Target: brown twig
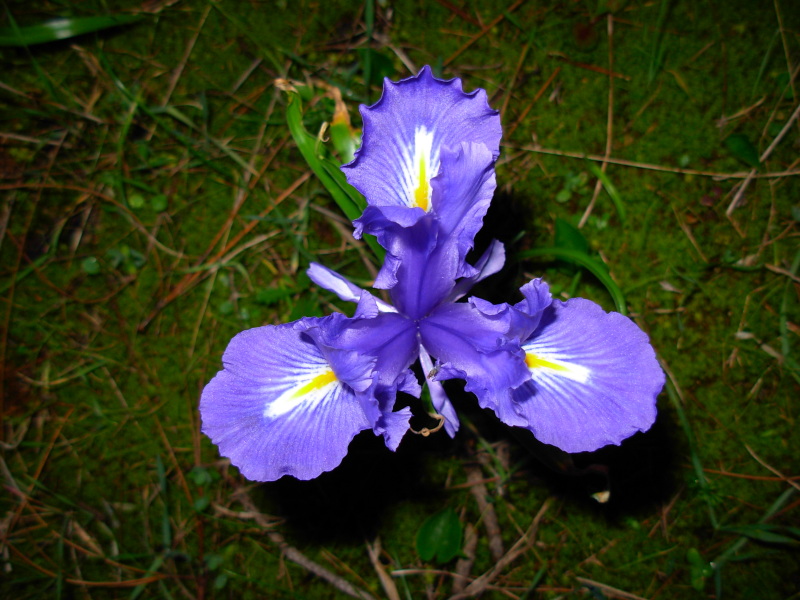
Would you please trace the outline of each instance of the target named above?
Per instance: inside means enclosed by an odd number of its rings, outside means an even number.
[[[536,534],[540,523],[550,506],[552,500],[548,498],[537,513],[527,531],[501,559],[488,571],[475,580],[461,592],[450,597],[450,600],[463,600],[472,596],[476,596],[484,592],[499,574],[510,564],[531,547],[536,537]]]
[[[610,12],[607,17],[608,51],[609,75],[608,101],[607,104],[607,138],[604,159],[600,168],[602,173],[605,174],[609,163],[608,162],[612,152],[614,91],[613,78],[610,74],[613,70],[613,17]],[[582,228],[587,221],[592,211],[603,185],[602,179],[598,177],[595,186],[591,200],[587,206],[578,224],[578,228]]]
[[[494,508],[494,504],[488,501],[489,493],[483,482],[483,475],[480,469],[475,466],[467,466],[467,479],[470,484],[470,490],[477,503],[487,536],[490,553],[494,561],[499,561],[505,553],[501,530],[496,512]]]
[[[400,595],[394,581],[388,573],[380,560],[380,556],[381,548],[380,539],[376,537],[375,541],[371,546],[368,542],[366,545],[370,560],[377,574],[388,600],[400,600]]]
[[[543,154],[601,162],[605,161],[612,164],[668,173],[690,175],[709,177],[721,180],[730,179],[745,179],[749,177],[757,179],[765,178],[780,178],[800,175],[800,170],[793,170],[758,174],[751,176],[749,172],[715,172],[664,166],[616,158],[607,158],[601,155],[556,150],[543,148],[536,146],[518,146],[504,143],[504,147]]]
[[[800,115],[800,103],[794,111],[781,130],[760,157],[760,163],[764,163],[772,153],[775,148],[785,135]],[[726,210],[726,216],[730,219],[733,212],[739,204],[746,189],[750,183],[756,176],[756,170],[754,167],[747,175],[745,179],[740,185],[733,199]]]
[[[451,63],[474,43],[490,31],[505,18],[506,14],[514,12],[517,8],[523,4],[526,0],[517,0],[513,5],[503,11],[496,17],[478,33],[471,38],[454,53],[443,62],[443,66],[447,66]]]
[[[795,488],[795,489],[800,490],[800,485],[773,467],[768,464],[762,459],[745,443],[745,448],[756,461],[765,468],[772,472],[774,474],[781,478],[781,480]]]
[[[510,139],[513,133],[520,124],[527,116],[534,105],[542,96],[559,73],[562,67],[557,67],[546,81],[541,87],[530,103],[525,108],[512,126],[508,130],[505,135],[506,139]]]
[[[465,539],[462,551],[463,557],[459,558],[456,564],[454,581],[453,582],[452,593],[456,594],[463,591],[470,581],[469,576],[475,560],[475,556],[478,540],[478,536],[476,528],[469,522],[465,528]]]
[[[288,544],[280,533],[271,530],[273,525],[266,516],[261,513],[245,490],[239,490],[234,496],[246,510],[249,516],[262,527],[270,541],[278,547],[284,557],[324,580],[340,591],[352,597],[364,600],[376,600],[369,593],[358,589],[347,581],[307,557],[294,547]]]
[[[648,600],[642,597],[596,581],[582,577],[576,577],[576,580],[583,585],[593,587],[598,589],[607,595],[625,600]]]

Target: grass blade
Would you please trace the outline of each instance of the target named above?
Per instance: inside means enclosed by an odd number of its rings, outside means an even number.
[[[620,222],[623,227],[626,225],[626,211],[623,200],[617,189],[610,180],[607,174],[604,172],[592,162],[588,162],[587,165],[589,169],[601,182],[604,188],[610,197],[614,204],[619,216]]]
[[[606,265],[598,259],[594,258],[583,252],[567,248],[562,248],[550,247],[527,250],[519,253],[519,258],[529,258],[543,256],[553,256],[579,265],[590,271],[606,288],[614,301],[618,312],[624,315],[627,314],[626,304],[624,296],[620,288],[609,275]]]
[[[128,24],[141,20],[141,15],[110,15],[106,16],[81,17],[56,19],[35,25],[22,27],[6,27],[0,28],[0,47],[24,47],[68,39],[82,35]]]

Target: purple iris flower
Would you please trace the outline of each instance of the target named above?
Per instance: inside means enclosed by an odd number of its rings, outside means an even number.
[[[380,102],[362,109],[364,128],[362,145],[353,162],[342,167],[350,183],[364,194],[369,206],[355,223],[356,235],[373,234],[388,253],[374,285],[388,291],[392,303],[384,302],[324,266],[312,263],[307,273],[317,284],[358,305],[353,319],[340,314],[248,330],[233,338],[223,357],[224,368],[205,388],[201,400],[202,428],[248,479],[267,481],[289,474],[307,480],[339,465],[356,433],[371,428],[394,451],[409,427],[410,409],[393,411],[397,391],[419,396],[421,389],[409,367],[420,360],[433,404],[450,436],[456,435],[459,419],[440,382],[462,378],[481,406],[493,410],[503,423],[529,429],[539,439],[569,452],[590,451],[649,428],[655,418],[655,400],[665,381],[647,336],[629,319],[583,299],[553,300],[545,282],[536,279],[520,288],[524,299],[516,304],[493,304],[475,297],[459,302],[475,283],[503,268],[504,249],[496,240],[473,266],[466,261],[495,189],[494,163],[498,155],[501,132],[498,113],[489,108],[484,90],[464,94],[459,80],[439,81],[426,66],[418,75],[396,83],[387,80]]]

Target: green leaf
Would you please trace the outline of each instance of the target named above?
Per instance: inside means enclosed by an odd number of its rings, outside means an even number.
[[[588,253],[589,249],[589,242],[578,228],[574,226],[566,220],[560,218],[556,218],[555,225],[555,247],[571,249],[579,252]]]
[[[757,150],[746,135],[739,133],[734,133],[725,139],[725,144],[730,153],[737,158],[754,168],[758,168],[760,165],[759,155]]]
[[[84,259],[81,263],[81,267],[83,271],[89,275],[96,275],[100,273],[100,265],[96,257],[91,256]]]
[[[362,64],[370,63],[370,71],[368,85],[372,85],[381,86],[385,77],[390,77],[394,75],[395,69],[391,58],[385,54],[370,48],[362,48],[358,50]]]
[[[600,180],[604,188],[612,200],[619,216],[620,222],[624,227],[626,223],[626,210],[622,199],[617,189],[610,180],[607,174],[605,173],[593,163],[589,161],[588,166],[589,170]]]
[[[355,152],[358,148],[360,144],[361,138],[360,134],[352,129],[349,123],[334,120],[330,126],[329,131],[331,142],[344,163],[350,163],[354,158]]]
[[[416,541],[417,551],[421,559],[426,562],[434,560],[439,563],[444,563],[448,562],[458,555],[461,549],[462,531],[462,525],[457,515],[453,509],[448,507],[434,514],[425,521],[418,532]]]
[[[326,156],[324,146],[320,139],[310,134],[305,128],[302,121],[302,106],[299,93],[293,89],[287,89],[288,98],[287,111],[287,122],[292,136],[306,162],[333,198],[346,217],[351,220],[357,219],[366,207],[366,201],[360,193],[347,182],[346,178],[338,166]],[[379,262],[383,261],[385,254],[383,249],[372,236],[365,236],[365,240],[375,254]]]
[[[57,19],[36,25],[21,27],[6,27],[0,28],[0,46],[7,47],[24,47],[72,38],[81,35],[135,22],[141,19],[141,15],[109,15],[105,16],[81,17]]]
[[[584,252],[577,251],[569,248],[562,248],[552,247],[550,248],[544,248],[527,250],[519,253],[519,258],[529,258],[549,255],[564,260],[580,265],[588,270],[604,285],[614,301],[618,312],[624,315],[627,314],[626,305],[623,292],[610,276],[606,265],[600,260],[590,256]]]
[[[194,485],[203,486],[207,485],[212,482],[212,477],[209,471],[203,467],[195,466],[189,473],[189,478],[196,484]]]
[[[759,542],[792,547],[800,547],[800,528],[760,523],[750,525],[724,528],[723,531],[740,535]]]
[[[168,200],[166,194],[157,194],[151,198],[151,205],[152,209],[158,212],[161,212],[166,210],[168,206]]]

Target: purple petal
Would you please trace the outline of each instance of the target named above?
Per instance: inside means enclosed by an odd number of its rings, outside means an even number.
[[[513,306],[512,325],[509,332],[509,337],[513,337],[521,341],[529,339],[538,326],[546,308],[550,306],[553,300],[549,290],[549,285],[540,278],[531,281],[519,288],[525,299]]]
[[[484,145],[463,143],[454,148],[445,147],[441,149],[441,168],[438,175],[432,179],[432,210],[435,214],[439,225],[439,236],[444,237],[452,236],[458,239],[459,258],[463,266],[466,255],[473,246],[475,236],[482,226],[482,221],[488,209],[495,189],[494,158],[490,150]],[[459,276],[475,274],[471,266],[467,271],[459,272]]]
[[[528,422],[526,426],[540,441],[554,445],[568,452],[590,451],[609,444],[618,444],[624,439],[651,426],[656,416],[656,398],[666,381],[647,336],[632,320],[618,313],[606,313],[598,304],[577,297],[565,303],[557,300],[545,310],[540,325],[531,338],[523,344],[532,378],[513,393],[515,411]]]
[[[395,83],[386,79],[382,97],[374,106],[361,108],[363,127],[362,145],[353,161],[342,168],[349,182],[365,196],[369,205],[429,210],[432,190],[431,179],[439,172],[441,147],[457,148],[463,141],[486,145],[495,160],[498,155],[501,130],[499,114],[488,106],[486,92],[480,88],[469,94],[463,93],[460,79],[444,81],[433,77],[427,65],[418,75]]]
[[[474,266],[475,273],[471,276],[462,278],[457,282],[447,300],[454,302],[466,295],[473,286],[480,281],[500,271],[504,265],[505,259],[505,252],[503,244],[497,240],[493,240],[490,245]]]
[[[338,296],[341,300],[357,303],[361,300],[363,294],[367,292],[344,277],[336,272],[317,263],[312,262],[306,272],[310,279],[322,288],[332,292]],[[377,298],[373,297],[378,310],[382,312],[396,312],[395,308],[389,304]]]
[[[456,412],[446,393],[442,384],[433,378],[435,374],[433,362],[425,348],[420,346],[420,360],[425,380],[429,390],[433,406],[437,413],[445,418],[444,428],[447,434],[452,438],[454,437],[459,428],[460,423]]]
[[[200,406],[203,431],[247,478],[258,481],[273,481],[287,474],[303,480],[310,479],[336,467],[346,454],[349,443],[357,433],[371,426],[354,391],[338,379],[339,371],[360,380],[360,369],[347,357],[335,355],[335,367],[308,335],[295,329],[295,323],[276,326],[267,326],[244,331],[233,338],[223,356],[224,370],[219,372],[203,390]]]
[[[398,377],[404,382],[404,378],[409,366],[417,359],[419,342],[417,341],[415,324],[398,313],[380,313],[373,318],[348,320],[345,326],[336,332],[335,343],[337,347],[376,357],[375,378],[377,383],[387,387],[397,386]]]
[[[524,354],[517,343],[508,343],[504,336],[508,328],[511,316],[509,307],[498,307],[484,303],[493,310],[484,311],[472,300],[470,304],[449,304],[441,306],[430,316],[420,323],[420,331],[423,345],[431,354],[439,359],[440,369],[435,379],[440,380],[459,378],[466,380],[466,390],[475,393],[481,407],[493,409],[504,422],[522,425],[526,422],[512,410],[510,391],[519,386],[530,377],[524,361]]]
[[[376,287],[388,288],[393,302],[398,311],[413,320],[423,318],[452,293],[460,266],[457,238],[441,238],[438,234],[438,227],[433,215],[428,214],[411,227],[406,228],[392,226],[379,236],[387,250],[386,260],[375,283]]]

